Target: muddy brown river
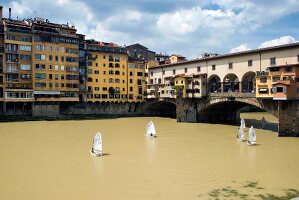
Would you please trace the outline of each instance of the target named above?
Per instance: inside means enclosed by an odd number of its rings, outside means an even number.
[[[236,141],[237,126],[196,123],[177,123],[174,119],[153,117],[90,120],[22,122],[0,123],[0,199],[7,200],[34,200],[63,200],[67,199],[78,200],[85,199],[90,200],[107,199],[137,200],[168,199],[172,200],[191,199],[259,199],[275,197],[281,198],[299,196],[299,138],[283,138],[277,137],[277,119],[266,113],[244,113],[247,134],[249,125],[260,126],[259,121],[264,115],[267,121],[267,130],[256,129],[257,139],[257,146],[251,146]],[[104,157],[93,157],[89,153],[94,135],[99,129],[102,133]],[[146,125],[151,119],[155,123],[157,138],[144,137]]]

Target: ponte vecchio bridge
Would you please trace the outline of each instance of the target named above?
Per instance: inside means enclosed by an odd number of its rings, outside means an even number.
[[[148,99],[145,108],[148,112],[156,112],[173,115],[176,114],[177,121],[192,122],[225,123],[239,123],[239,110],[247,105],[253,105],[266,111],[278,118],[278,128],[279,136],[299,136],[299,93],[299,43],[279,46],[222,55],[216,55],[206,54],[201,58],[188,61],[177,55],[171,55],[169,63],[159,65],[149,69],[149,74],[148,97],[153,99]]]

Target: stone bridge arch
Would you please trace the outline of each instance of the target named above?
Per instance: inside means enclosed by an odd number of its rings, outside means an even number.
[[[249,105],[262,109],[278,118],[278,103],[271,100],[262,99],[264,100],[259,100],[255,98],[227,97],[221,98],[210,98],[204,103],[199,103],[197,106],[197,116],[198,114],[197,121],[200,122],[223,123],[239,123],[240,117],[240,109],[241,109]]]
[[[145,111],[146,115],[153,116],[158,116],[167,117],[176,118],[176,99],[169,99],[165,98],[167,99],[158,99],[148,100],[144,108],[144,113]]]

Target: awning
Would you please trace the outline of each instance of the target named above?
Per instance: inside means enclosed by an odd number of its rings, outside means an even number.
[[[60,91],[33,91],[33,94],[37,94],[38,96],[38,94],[53,95],[60,95]]]

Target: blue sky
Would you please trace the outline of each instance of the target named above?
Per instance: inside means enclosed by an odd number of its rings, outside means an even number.
[[[4,8],[4,15],[8,17],[8,8],[12,7],[12,17],[26,18],[39,16],[57,23],[69,23],[75,25],[79,33],[85,34],[87,38],[92,38],[101,41],[112,42],[122,45],[129,45],[135,43],[139,43],[158,53],[178,54],[185,55],[189,59],[199,57],[203,52],[227,53],[293,42],[299,40],[299,0],[205,0],[97,0],[17,0],[9,1],[5,0],[1,3]]]

